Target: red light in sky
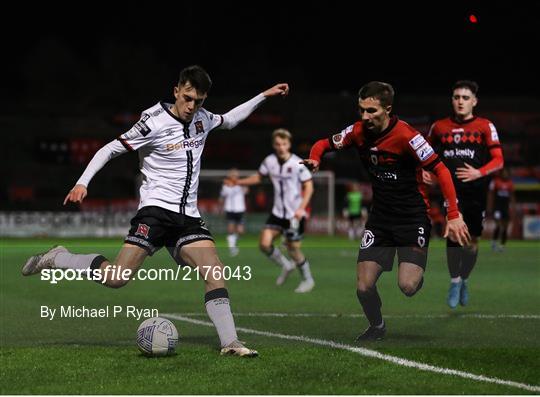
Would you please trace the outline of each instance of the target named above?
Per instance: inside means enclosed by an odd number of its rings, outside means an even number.
[[[478,21],[477,17],[473,14],[472,13],[469,17],[470,24],[471,23],[476,24]]]

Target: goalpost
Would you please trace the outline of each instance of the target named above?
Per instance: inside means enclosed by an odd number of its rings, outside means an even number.
[[[320,171],[313,174],[313,179],[315,191],[310,204],[311,213],[307,223],[307,231],[314,233],[324,233],[333,236],[335,228],[335,177],[332,171]],[[207,169],[200,172],[198,192],[198,203],[201,214],[213,232],[222,233],[226,231],[225,217],[220,212],[219,198],[222,185],[229,171],[228,169]],[[256,233],[260,231],[267,217],[271,211],[273,200],[273,189],[269,178],[263,178],[262,184],[249,187],[249,191],[246,197],[246,231]],[[256,170],[238,170],[241,177],[249,176],[257,172]]]

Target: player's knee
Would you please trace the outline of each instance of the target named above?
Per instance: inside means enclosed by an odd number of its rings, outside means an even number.
[[[273,248],[272,244],[269,244],[261,242],[259,244],[259,248],[261,252],[267,255],[269,255],[272,253],[273,249]]]
[[[413,280],[400,280],[398,284],[400,289],[406,297],[411,297],[416,294],[416,293],[419,289],[419,282],[417,282]]]
[[[362,280],[357,280],[357,293],[358,297],[364,297],[369,296],[375,292],[375,286]]]
[[[478,243],[476,242],[471,242],[470,245],[464,247],[464,250],[471,254],[476,254],[478,251]]]
[[[112,279],[107,279],[105,283],[106,286],[111,288],[116,289],[120,288],[126,285],[129,281],[129,279],[117,278],[110,278]]]

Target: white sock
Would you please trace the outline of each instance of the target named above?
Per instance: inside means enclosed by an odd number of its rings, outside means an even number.
[[[354,240],[355,236],[355,232],[353,228],[349,228],[348,231],[348,237],[350,240]]]
[[[56,268],[63,269],[86,269],[90,268],[92,264],[95,260],[99,260],[104,259],[101,255],[97,254],[74,254],[67,252],[62,252],[57,254],[54,260],[54,264]]]
[[[269,254],[269,258],[282,268],[290,269],[294,266],[289,259],[287,259],[279,249],[275,247],[273,247],[273,249],[270,255]]]
[[[205,304],[206,310],[217,331],[222,348],[226,346],[238,339],[236,331],[233,317],[230,306],[227,289],[223,288],[219,288],[214,290],[207,292],[205,296]]]
[[[299,264],[296,265],[300,273],[303,280],[311,280],[312,278],[311,270],[310,269],[310,265],[307,259],[305,259],[303,263]]]
[[[461,282],[461,277],[459,276],[455,278],[451,278],[451,282],[453,283],[457,283]]]
[[[229,234],[228,236],[227,234],[227,239],[228,247],[231,248],[235,248],[236,246],[237,235],[235,234]]]

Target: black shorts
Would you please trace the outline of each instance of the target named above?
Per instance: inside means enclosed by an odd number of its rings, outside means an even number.
[[[196,241],[205,240],[213,240],[211,233],[205,226],[204,221],[200,218],[191,217],[181,214],[156,206],[148,206],[140,209],[131,221],[131,227],[128,234],[125,239],[125,243],[135,245],[145,249],[151,255],[164,246],[168,249],[171,255],[176,259],[179,251],[182,246]]]
[[[483,223],[485,215],[486,203],[487,198],[485,194],[478,194],[474,195],[470,194],[465,195],[458,192],[458,201],[459,209],[468,228],[470,235],[476,237],[481,236],[483,228]]]
[[[425,270],[427,261],[427,254],[431,230],[431,222],[427,219],[420,219],[415,222],[407,221],[407,223],[396,223],[379,221],[370,218],[367,222],[358,255],[358,262],[365,261],[373,261],[378,263],[383,269],[383,271],[392,271],[394,259],[397,250],[398,258],[398,263],[407,262],[415,264]]]
[[[299,241],[303,239],[305,226],[305,216],[300,219],[298,229],[290,229],[290,220],[284,218],[280,218],[272,214],[267,218],[264,228],[268,228],[278,230],[283,234],[287,241]]]
[[[226,212],[226,219],[228,223],[243,224],[244,222],[244,212]]]
[[[349,221],[360,220],[362,218],[362,214],[360,213],[358,214],[349,214],[348,219],[349,217]]]
[[[509,219],[509,210],[508,206],[502,206],[500,207],[495,207],[493,215],[494,219],[497,220],[508,221]]]

